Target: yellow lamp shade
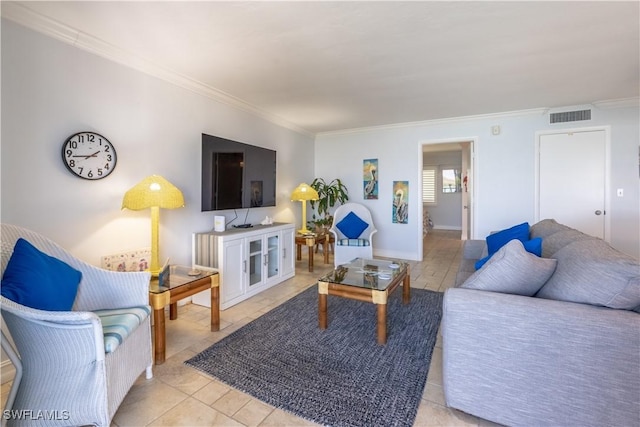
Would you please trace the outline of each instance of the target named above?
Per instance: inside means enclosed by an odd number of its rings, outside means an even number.
[[[316,190],[312,187],[305,183],[301,183],[299,186],[294,189],[291,195],[291,201],[297,201],[318,200],[319,196]]]
[[[157,207],[165,209],[171,209],[184,207],[184,200],[183,195],[180,190],[161,176],[157,175],[151,175],[141,181],[125,193],[121,207],[133,210],[140,210],[152,207]]]

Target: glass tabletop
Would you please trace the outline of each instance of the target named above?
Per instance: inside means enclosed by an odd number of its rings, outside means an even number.
[[[372,289],[384,290],[399,276],[406,273],[408,264],[401,261],[364,259],[356,258],[349,263],[338,266],[336,269],[319,279],[319,281]]]
[[[333,237],[333,235],[330,231],[326,230],[327,231],[319,231],[321,232],[314,231],[310,231],[306,233],[302,234],[297,232],[295,236],[296,238],[301,239],[312,237],[316,239],[321,240],[326,238],[326,236]]]
[[[194,269],[190,267],[178,265],[169,265],[160,273],[158,277],[153,277],[150,282],[149,293],[162,293],[175,288],[215,274],[218,272],[212,270]]]

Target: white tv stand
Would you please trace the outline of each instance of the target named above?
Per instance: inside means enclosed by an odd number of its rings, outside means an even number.
[[[295,255],[294,251],[295,225],[286,223],[275,223],[271,225],[256,225],[250,228],[232,228],[222,232],[208,232],[192,233],[192,265],[194,269],[215,270],[219,272],[220,286],[220,308],[224,310],[295,275]],[[210,307],[210,289],[192,296],[193,303]]]

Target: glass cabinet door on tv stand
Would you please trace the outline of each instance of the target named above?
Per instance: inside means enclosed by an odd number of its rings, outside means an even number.
[[[274,232],[254,237],[248,242],[249,252],[249,287],[258,286],[265,283],[269,283],[278,278],[281,254],[280,241],[280,232]]]
[[[248,239],[249,259],[249,279],[248,284],[250,287],[262,283],[263,261],[262,245],[263,241],[262,236],[257,236],[256,238]]]
[[[245,229],[233,229],[222,232],[211,232],[193,233],[192,262],[194,269],[214,269],[219,272],[220,282],[220,299],[221,309],[226,309],[258,293],[295,275],[294,245],[295,228],[293,224],[277,223],[265,226],[260,225]],[[193,303],[208,306],[211,301],[206,291],[193,296]]]
[[[280,268],[280,255],[285,252],[281,250],[280,241],[280,233],[274,233],[276,234],[267,235],[266,238],[267,247],[266,250],[265,262],[266,270],[266,277],[267,281],[271,281],[274,277],[278,277]]]

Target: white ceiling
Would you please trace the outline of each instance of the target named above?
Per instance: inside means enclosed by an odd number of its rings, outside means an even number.
[[[60,2],[48,1],[3,5],[2,15],[29,25],[34,16],[51,18],[47,25],[75,33],[75,40],[84,36],[93,51],[107,50],[112,59],[150,64],[156,69],[183,79],[221,99],[251,109],[312,134],[320,132],[537,108],[550,108],[587,104],[597,101],[638,97],[640,90],[640,2],[500,2],[362,1],[232,2],[207,1],[191,2]],[[29,15],[31,19],[14,18]]]

